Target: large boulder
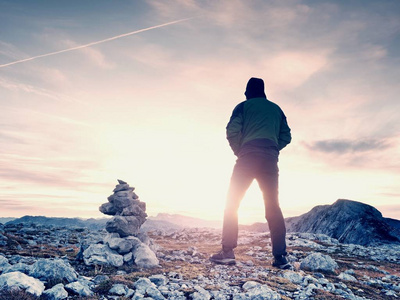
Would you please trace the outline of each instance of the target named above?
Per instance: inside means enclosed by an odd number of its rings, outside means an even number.
[[[324,255],[320,253],[313,253],[304,258],[305,259],[301,262],[300,269],[315,272],[322,272],[329,273],[333,274],[338,267],[338,264],[328,255]]]
[[[108,197],[109,202],[110,202],[118,209],[122,211],[122,209],[131,205],[132,205],[133,198],[132,197],[133,192],[129,191],[120,191]]]
[[[61,259],[40,259],[32,265],[32,268],[29,274],[31,276],[47,282],[50,281],[54,283],[68,282],[72,282],[78,280],[78,274],[68,262],[65,262]]]
[[[289,270],[285,272],[281,275],[284,278],[288,279],[290,281],[295,284],[301,284],[303,282],[304,278],[304,277],[300,272],[290,271]]]
[[[165,285],[168,283],[168,278],[166,276],[159,274],[155,274],[157,275],[151,275],[149,278],[149,280],[157,286],[157,287]]]
[[[5,269],[9,267],[10,267],[10,266],[9,262],[7,258],[1,255],[0,256],[0,273],[2,273],[4,269]]]
[[[147,245],[143,244],[141,244],[133,253],[134,261],[136,265],[142,268],[151,268],[155,267],[159,265],[159,262],[155,254]]]
[[[83,297],[93,296],[94,293],[93,293],[87,285],[79,281],[75,281],[75,282],[70,283],[65,286],[65,289],[69,292],[76,295]]]
[[[139,293],[143,295],[145,294],[147,289],[152,287],[156,287],[154,283],[152,283],[149,279],[145,277],[140,277],[134,284],[135,290]]]
[[[102,244],[91,244],[83,253],[84,261],[86,265],[111,265],[117,267],[123,266],[124,261],[123,256],[112,250],[106,245]]]
[[[12,265],[10,265],[8,266],[3,269],[3,274],[18,271],[24,273],[28,275],[29,275],[32,269],[32,266],[25,263],[20,262]]]
[[[8,290],[17,289],[24,290],[29,293],[38,297],[42,294],[45,288],[44,284],[39,280],[20,272],[11,272],[1,275],[0,276],[0,290]]]
[[[47,300],[62,300],[67,298],[68,297],[68,293],[65,289],[63,284],[61,283],[60,283],[45,291],[43,293],[42,297]]]
[[[121,215],[126,216],[137,216],[141,219],[145,220],[147,216],[147,214],[145,213],[145,209],[141,208],[146,206],[144,205],[139,205],[142,204],[146,204],[143,202],[137,201],[133,201],[135,205],[129,206],[122,209]]]
[[[119,296],[126,296],[129,290],[129,289],[126,285],[122,284],[114,284],[111,288],[108,293],[112,295]]]
[[[114,233],[118,233],[121,237],[133,236],[138,234],[139,232],[140,226],[146,221],[141,219],[136,216],[122,216],[116,215],[118,216],[115,216],[110,220],[106,223],[106,230],[111,233],[116,232]]]
[[[101,212],[107,215],[115,215],[120,212],[112,203],[108,202],[103,204],[99,207],[100,212]]]
[[[118,233],[110,233],[105,237],[104,241],[109,247],[109,248],[118,252],[118,253],[123,255],[128,253],[134,249],[136,249],[141,243],[141,242],[138,238],[131,236],[129,236],[125,238],[120,238]]]
[[[274,291],[266,285],[260,285],[248,290],[246,294],[251,298],[249,299],[261,299],[279,300],[282,298],[281,297],[278,293]]]

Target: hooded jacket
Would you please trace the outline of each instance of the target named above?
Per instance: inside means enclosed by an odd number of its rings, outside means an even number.
[[[288,125],[285,115],[279,106],[266,98],[264,91],[264,84],[262,79],[252,78],[248,82],[245,94],[248,100],[242,102],[235,107],[226,129],[227,138],[232,149],[235,155],[239,157],[252,152],[259,152],[278,157],[279,153],[285,146],[291,142],[291,131]]]

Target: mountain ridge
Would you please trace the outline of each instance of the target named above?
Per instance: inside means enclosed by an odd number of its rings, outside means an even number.
[[[222,224],[222,221],[212,220],[207,220],[199,218],[183,215],[179,214],[159,213],[154,217],[150,217],[147,219],[151,220],[164,221],[176,224],[181,226],[182,227],[195,227],[199,228],[204,227],[217,228],[221,228]]]
[[[400,220],[389,218],[384,218],[380,212],[372,206],[358,201],[343,199],[339,199],[332,204],[314,206],[310,211],[298,216],[286,218],[285,221],[288,232],[304,232],[309,233],[324,234],[336,239],[341,243],[365,245],[384,243],[400,243]],[[220,229],[222,226],[222,221],[211,221],[178,214],[160,213],[153,217],[148,217],[143,226],[143,231],[149,231],[157,229],[167,230],[173,230],[187,228],[216,228]],[[44,225],[51,225],[61,227],[85,227],[99,230],[104,229],[108,218],[97,219],[65,218],[56,218],[40,216],[25,216],[8,222],[5,224],[30,223],[36,223]],[[267,222],[259,222],[249,225],[239,225],[239,229],[254,232],[265,232],[269,230]]]
[[[57,227],[86,227],[90,229],[100,229],[104,228],[106,223],[110,218],[101,218],[97,219],[93,218],[86,219],[78,218],[54,217],[38,216],[33,216],[27,215],[20,218],[15,219],[7,222],[5,224],[31,223],[43,225],[51,225]]]

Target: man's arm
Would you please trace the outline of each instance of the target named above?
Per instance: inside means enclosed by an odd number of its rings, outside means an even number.
[[[288,125],[286,117],[282,111],[282,119],[278,141],[278,147],[280,151],[290,143],[292,138],[291,135],[291,130]]]
[[[232,115],[228,124],[227,123],[226,132],[227,138],[229,142],[229,144],[235,155],[238,156],[240,149],[242,136],[243,116],[243,105],[242,103],[238,105],[237,105],[233,111]]]

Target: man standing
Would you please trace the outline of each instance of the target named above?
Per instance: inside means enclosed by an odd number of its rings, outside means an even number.
[[[238,231],[238,209],[241,201],[253,180],[256,179],[263,194],[265,209],[265,216],[269,226],[271,236],[273,260],[272,265],[278,268],[285,269],[291,267],[286,258],[286,243],[285,239],[286,231],[284,220],[279,204],[278,195],[278,176],[279,170],[277,165],[278,161],[279,151],[291,142],[291,134],[285,115],[279,106],[267,99],[264,90],[264,81],[259,78],[252,78],[248,81],[245,93],[246,99],[235,107],[227,127],[227,138],[234,153],[238,158],[235,165],[231,179],[224,216],[222,239],[222,250],[218,253],[211,256],[210,261],[222,264],[235,264],[235,257],[233,249],[237,247]]]

